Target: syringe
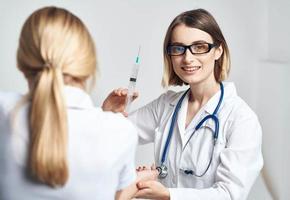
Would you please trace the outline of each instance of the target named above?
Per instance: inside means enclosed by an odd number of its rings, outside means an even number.
[[[127,100],[125,111],[125,112],[129,113],[131,104],[133,99],[133,95],[135,91],[135,89],[138,73],[140,65],[140,61],[139,58],[141,46],[139,46],[138,54],[136,58],[135,62],[133,66],[129,81],[128,89]]]

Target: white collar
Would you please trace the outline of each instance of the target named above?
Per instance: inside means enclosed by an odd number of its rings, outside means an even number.
[[[221,103],[220,110],[223,105],[224,105],[225,99],[228,99],[232,97],[237,96],[237,94],[235,86],[233,82],[223,82],[224,88],[224,95],[223,99]],[[212,96],[204,106],[204,110],[209,114],[213,114],[214,110],[216,107],[220,97],[221,93],[220,89],[214,96]]]
[[[224,88],[224,98],[221,105],[221,108],[224,103],[224,100],[232,97],[237,96],[236,88],[233,82],[223,82]],[[215,95],[211,97],[208,101],[203,107],[202,109],[204,109],[208,114],[212,114],[213,113],[218,101],[220,97],[220,91],[218,91]],[[177,103],[180,99],[182,95],[183,95],[185,91],[184,92],[180,92],[177,98],[173,98],[171,102],[168,103],[173,107],[175,107]],[[189,96],[187,95],[186,95],[182,103],[184,107],[184,102],[187,101]]]
[[[94,107],[93,101],[92,100],[90,96],[83,90],[79,88],[71,86],[67,86],[67,84],[64,88],[64,95],[66,102],[67,107],[71,108],[80,109],[86,109]]]

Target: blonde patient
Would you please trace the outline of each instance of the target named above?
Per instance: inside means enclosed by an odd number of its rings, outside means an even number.
[[[104,112],[99,108],[94,106],[92,100],[86,91],[88,87],[87,83],[90,78],[93,83],[98,72],[96,54],[94,43],[89,31],[79,18],[65,9],[53,7],[46,7],[35,11],[28,18],[22,27],[17,54],[17,64],[19,69],[28,81],[29,91],[27,95],[0,92],[0,199],[8,200],[13,199],[68,199],[72,200],[85,199],[131,199],[137,191],[136,182],[140,180],[149,180],[155,178],[153,173],[144,171],[140,172],[137,179],[134,163],[135,150],[137,142],[137,134],[133,125],[120,114],[114,114],[110,112]]]

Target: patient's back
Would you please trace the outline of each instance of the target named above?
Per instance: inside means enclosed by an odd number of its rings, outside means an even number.
[[[137,140],[137,134],[132,124],[120,114],[106,113],[99,108],[95,108],[89,96],[83,91],[79,89],[71,87],[65,87],[65,93],[68,116],[68,150],[69,178],[65,186],[57,188],[53,188],[32,179],[29,173],[27,165],[29,141],[28,114],[29,102],[19,108],[14,116],[11,114],[16,104],[22,98],[21,95],[14,94],[0,93],[0,200],[20,200],[58,199],[83,200],[100,199],[102,200],[113,199],[116,191],[129,185],[135,180],[134,157]]]

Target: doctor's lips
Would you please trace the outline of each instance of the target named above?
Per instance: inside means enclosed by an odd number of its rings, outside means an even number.
[[[181,69],[187,72],[192,72],[196,71],[202,67],[200,66],[195,66],[191,67],[181,67]]]

